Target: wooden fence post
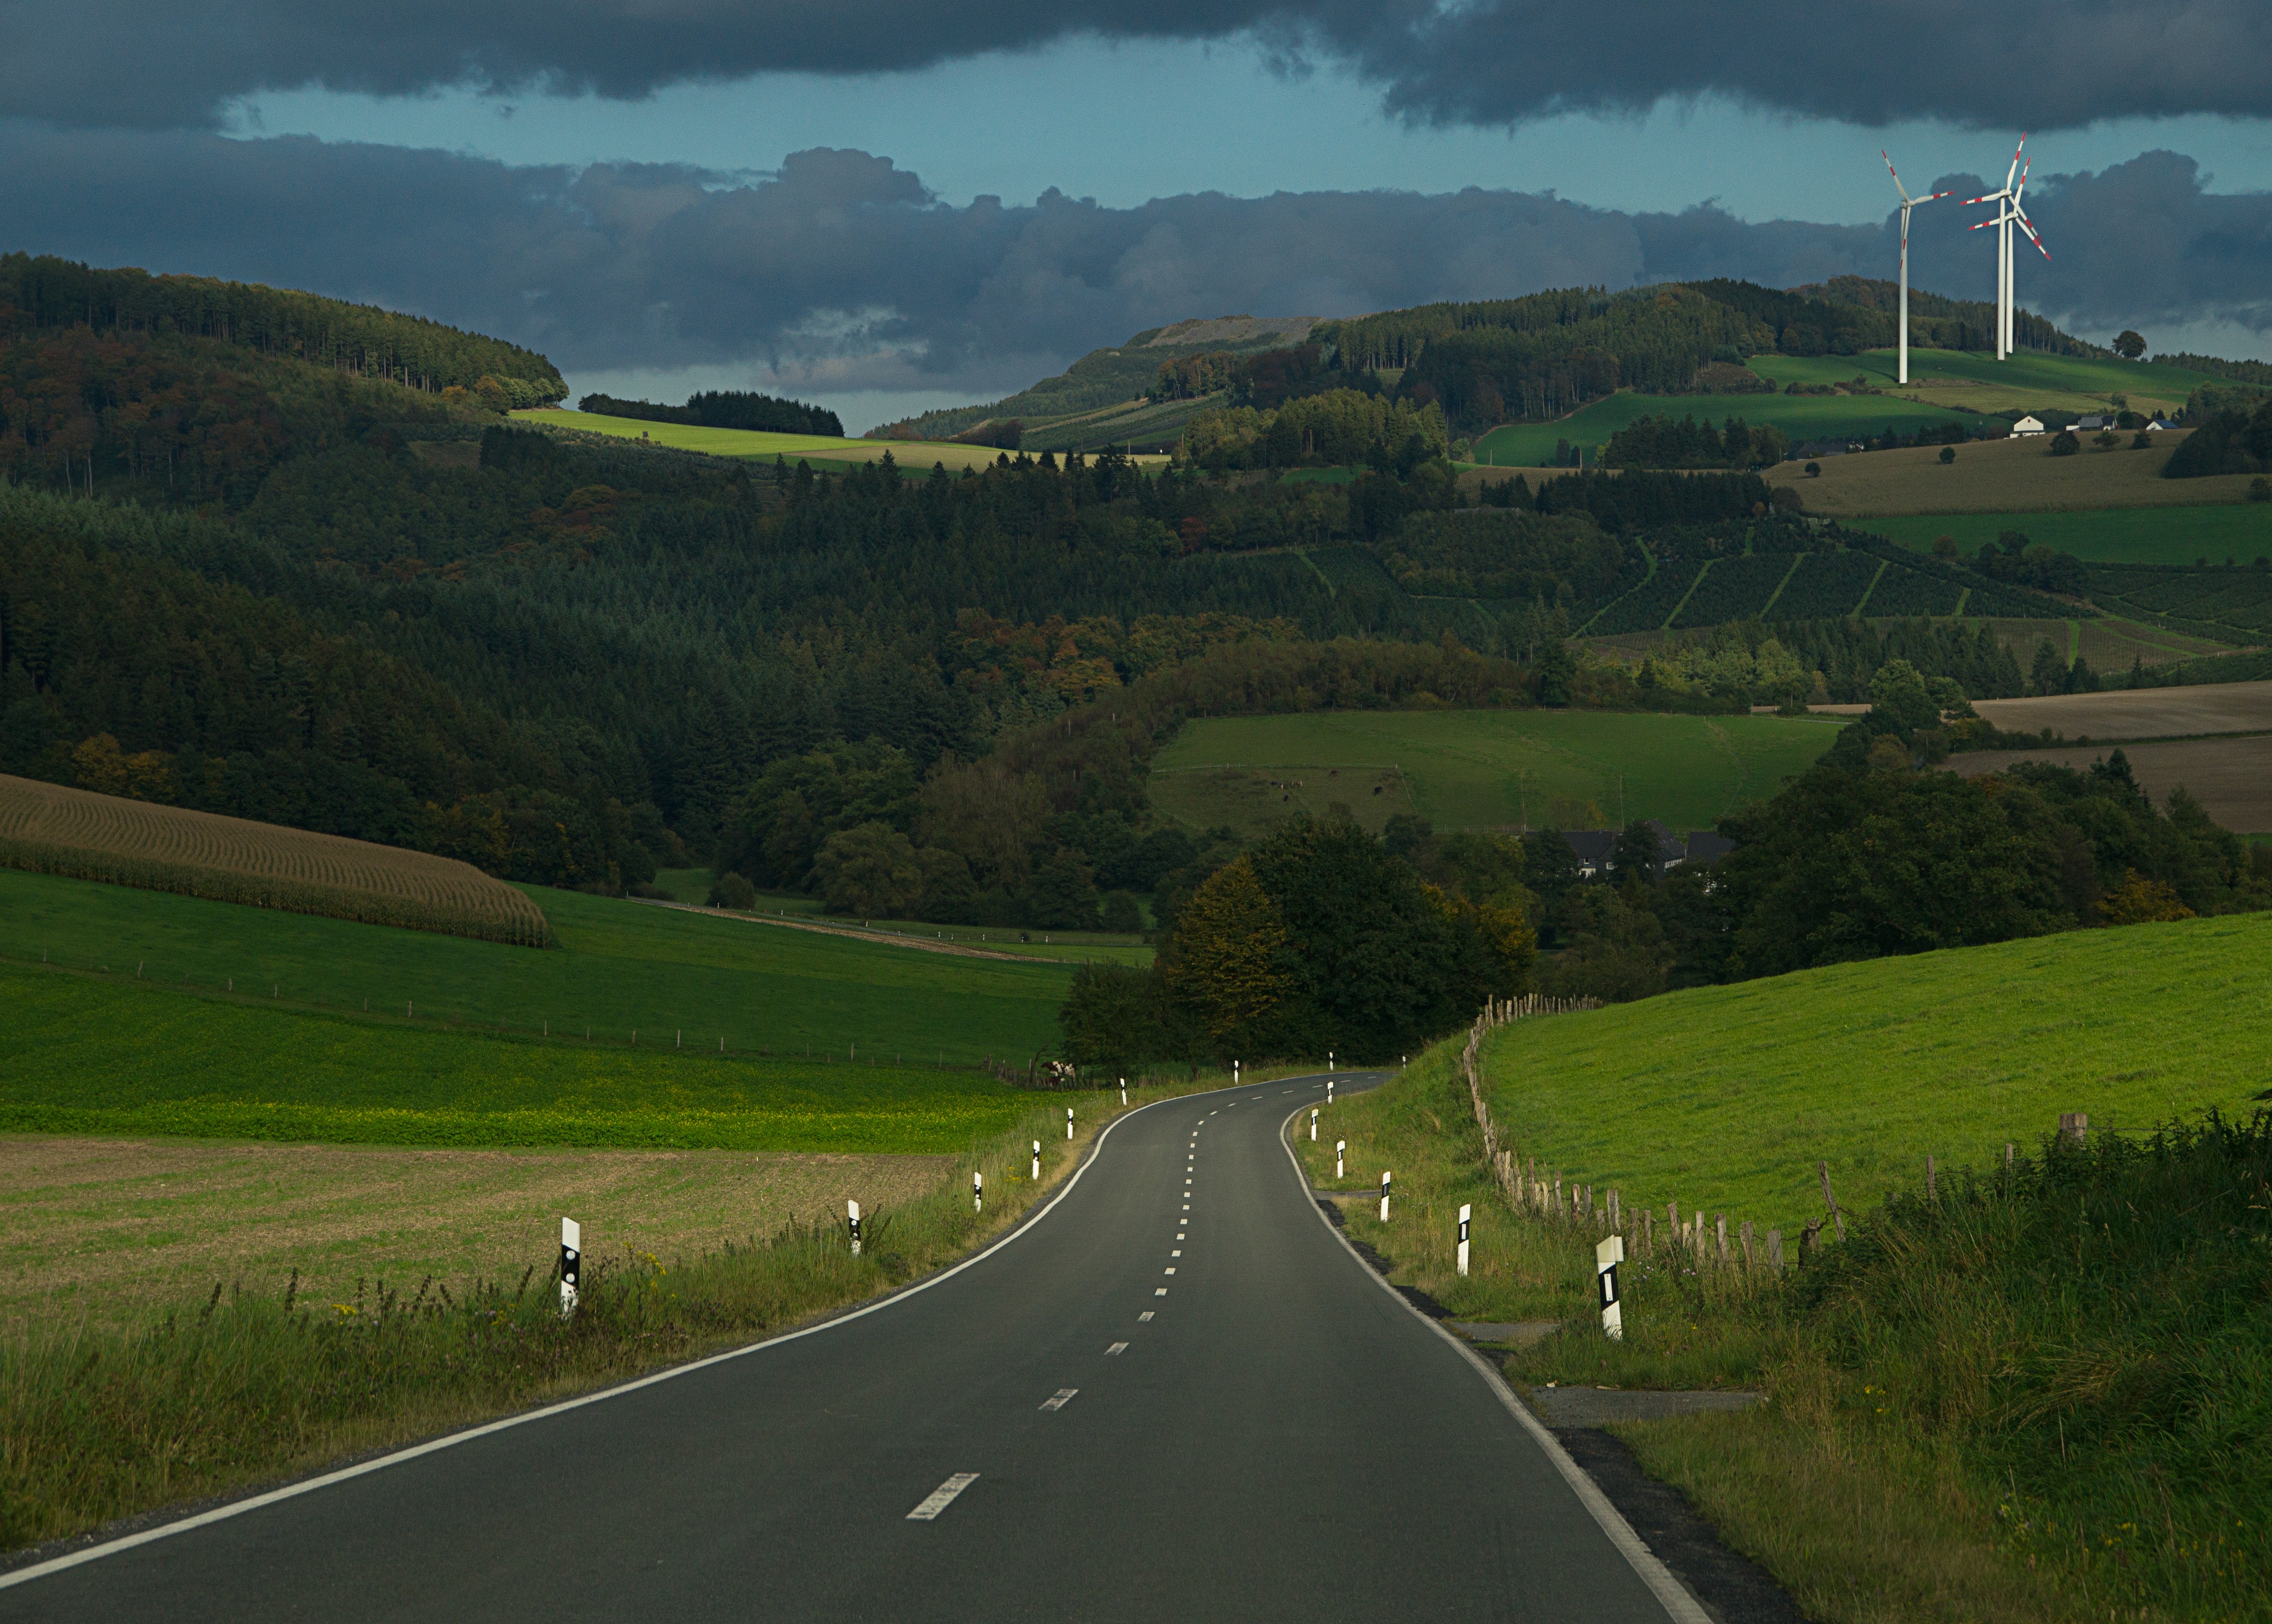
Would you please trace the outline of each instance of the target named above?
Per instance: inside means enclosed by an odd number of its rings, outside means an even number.
[[[1766,1232],[1766,1241],[1768,1266],[1779,1275],[1783,1269],[1782,1239],[1780,1230],[1771,1230]]]
[[[2062,1112],[2059,1119],[2059,1134],[2078,1149],[2085,1146],[2089,1128],[2089,1118],[2086,1112]]]
[[[1818,1161],[1818,1170],[1823,1194],[1831,1218],[1835,1222],[1839,1239],[1842,1242],[1846,1238],[1842,1214],[1833,1191],[1827,1171],[1827,1161]],[[1810,1228],[1818,1234],[1821,1223],[1818,1219]],[[1804,1253],[1805,1244],[1803,1240],[1801,1248]]]
[[[1723,1268],[1730,1262],[1730,1251],[1728,1237],[1727,1216],[1723,1213],[1715,1216],[1715,1226],[1719,1262]]]
[[[1755,1268],[1753,1248],[1753,1223],[1750,1220],[1744,1220],[1741,1224],[1739,1232],[1740,1247],[1744,1268],[1748,1274]]]

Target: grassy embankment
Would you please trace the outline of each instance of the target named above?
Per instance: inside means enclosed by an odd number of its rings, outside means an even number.
[[[1693,417],[1717,424],[1732,416],[1753,425],[1773,424],[1797,441],[1881,433],[1892,426],[1909,435],[1925,426],[1955,421],[1976,431],[2004,429],[2006,421],[1972,411],[1890,396],[1751,394],[1740,395],[1652,395],[1624,391],[1593,402],[1565,417],[1549,422],[1501,425],[1474,442],[1473,459],[1493,466],[1523,468],[1551,463],[1559,440],[1593,449],[1607,442],[1615,432],[1641,417]]]
[[[683,1040],[688,1055],[767,1056],[858,1060],[971,1066],[990,1056],[1024,1059],[1055,1038],[1055,1014],[1072,971],[1067,967],[916,951],[842,936],[789,931],[584,894],[530,888],[551,920],[560,947],[544,952],[40,876],[0,872],[0,955],[108,971],[175,988],[257,996],[261,1003],[400,1019],[415,1008],[415,1029],[476,1026],[534,1038],[545,1034],[620,1051],[637,1031],[639,1054]]]
[[[512,1257],[489,1277],[439,1279],[412,1268],[388,1270],[336,1298],[295,1289],[241,1291],[217,1278],[209,1294],[121,1328],[71,1319],[0,1339],[0,1549],[85,1531],[109,1521],[198,1497],[240,1492],[335,1461],[512,1412],[769,1335],[877,1295],[952,1261],[1008,1226],[1067,1171],[1119,1109],[1117,1094],[1023,1096],[1019,1112],[969,1147],[930,1188],[864,1214],[866,1247],[854,1258],[840,1224],[795,1224],[671,1259],[629,1248],[601,1227],[586,1230],[581,1307],[569,1321],[558,1316],[549,1244]],[[1028,1180],[1027,1143],[1036,1137],[1046,1146],[1043,1181]],[[1080,1111],[1079,1139],[1061,1137],[1066,1101]],[[972,1211],[971,1171],[985,1174],[985,1212]],[[1131,1089],[1132,1107],[1186,1089]]]
[[[829,913],[822,900],[802,893],[759,892],[755,909],[747,914],[726,917],[760,920],[769,917],[859,932],[863,939],[884,943],[945,943],[1017,958],[1060,962],[1102,961],[1142,965],[1150,964],[1155,952],[1140,936],[1109,932],[1023,930],[1017,927],[956,925],[919,921],[866,919]],[[672,900],[690,905],[706,905],[715,877],[707,868],[660,870],[654,884]]]
[[[2167,413],[2182,407],[2195,386],[2212,380],[2203,374],[2171,365],[2020,353],[1999,363],[1991,353],[1913,348],[1910,352],[1910,383],[1898,385],[1898,352],[1889,348],[1850,355],[1802,357],[1765,355],[1752,358],[1751,368],[1780,386],[1794,383],[1843,385],[1860,376],[1870,386],[1954,414],[1965,410],[2010,418],[2033,411],[2059,410],[2080,415],[2105,413],[2118,393],[2139,413]]]
[[[1252,834],[1295,812],[1323,816],[1336,801],[1376,833],[1392,814],[1407,811],[1429,819],[1438,828],[1540,827],[1594,827],[1636,818],[1659,817],[1675,830],[1703,828],[1748,799],[1769,797],[1830,746],[1836,730],[1821,719],[1512,711],[1351,712],[1193,721],[1155,759],[1149,789],[1155,805],[1193,827],[1227,825]]]
[[[2156,433],[2149,449],[2132,449],[2132,436],[2124,435],[2116,447],[2103,450],[2088,439],[2076,456],[2053,457],[2048,436],[2031,436],[1958,445],[1954,460],[1943,465],[1937,447],[1913,447],[1820,459],[1820,475],[1808,475],[1802,462],[1786,462],[1766,473],[1769,483],[1797,488],[1809,513],[1848,520],[1895,515],[2039,514],[2075,510],[2223,507],[2246,503],[2251,475],[2237,475],[2171,480],[2162,477],[2161,468],[2187,430]]]
[[[1566,1319],[1570,1328],[1510,1361],[1518,1379],[1653,1387],[1761,1384],[1771,1397],[1762,1411],[1619,1426],[1649,1470],[1681,1487],[1730,1542],[1768,1565],[1812,1616],[1842,1620],[2157,1617],[2256,1618],[2272,1603],[2261,1557],[2272,1502],[2267,1456],[2251,1443],[2272,1420],[2271,1325],[2261,1284],[2272,1203],[2265,1144],[2171,1144],[2162,1156],[2131,1156],[2116,1137],[2213,1109],[2245,1115],[2262,1087],[2263,962],[2272,922],[2252,917],[2086,933],[1823,970],[1513,1025],[1487,1041],[1484,1067],[1505,1141],[1547,1169],[1655,1209],[1659,1249],[1626,1270],[1626,1341],[1610,1344],[1592,1328],[1591,1234],[1510,1214],[1488,1179],[1454,1045],[1439,1046],[1386,1089],[1337,1104],[1302,1158],[1329,1186],[1333,1139],[1351,1141],[1350,1186],[1370,1190],[1390,1166],[1399,1197],[1385,1230],[1365,1198],[1346,1203],[1350,1229],[1465,1320]],[[1664,1244],[1664,1201],[1784,1231],[1822,1214],[1816,1162],[1827,1161],[1852,1238],[1783,1282],[1693,1264]],[[2063,1109],[2091,1114],[2092,1156],[2048,1155],[2045,1134]],[[1476,1274],[1454,1276],[1452,1214],[1475,1202]],[[1936,1156],[1938,1202],[1924,1201],[1925,1156]],[[2009,1184],[2001,1172],[2006,1141],[2020,1147]]]

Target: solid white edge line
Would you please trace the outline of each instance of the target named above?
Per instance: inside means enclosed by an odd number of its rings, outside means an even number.
[[[104,1557],[244,1515],[271,1505],[518,1426],[539,1421],[850,1323],[936,1286],[983,1261],[1026,1234],[1069,1194],[1096,1160],[1107,1138],[1121,1125],[1159,1105],[1193,1100],[1224,1089],[1158,1100],[1117,1117],[1095,1140],[1080,1166],[1050,1199],[979,1253],[878,1299],[818,1322],[549,1405],[471,1427],[177,1520],[0,1574],[0,1590]]]
[[[1325,1216],[1292,1146],[1289,1132],[1300,1113],[1298,1108],[1282,1123],[1279,1136],[1314,1216],[1334,1238],[1359,1269],[1403,1308],[1454,1349],[1483,1378],[1504,1407],[1533,1438],[1621,1554],[1677,1624],[1712,1624],[1712,1617],[1645,1544],[1593,1480],[1513,1392],[1503,1375],[1462,1339],[1424,1313],[1364,1260],[1346,1235]]]

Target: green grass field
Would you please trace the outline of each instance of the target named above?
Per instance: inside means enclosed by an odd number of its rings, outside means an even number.
[[[1859,1209],[1921,1184],[1928,1153],[1949,1178],[1999,1161],[2007,1140],[2029,1147],[2054,1127],[2060,1111],[2086,1111],[2093,1125],[2138,1132],[2212,1107],[2245,1116],[2272,1076],[2262,1038],[2272,1002],[2261,968],[2272,954],[2272,917],[2255,915],[2089,932],[1807,971],[1766,980],[1681,992],[1594,1012],[1518,1022],[1491,1038],[1485,1056],[1494,1109],[1508,1142],[1576,1182],[1620,1188],[1627,1205],[1654,1208],[1661,1225],[1667,1201],[1785,1231],[1823,1213],[1815,1164],[1826,1160],[1841,1203]]]
[[[1795,441],[1881,432],[1891,425],[1910,434],[1923,425],[1959,420],[1977,430],[1992,421],[1982,414],[1892,396],[1648,395],[1627,391],[1597,400],[1566,417],[1553,422],[1501,425],[1475,442],[1473,457],[1495,466],[1531,467],[1550,462],[1559,439],[1590,447],[1605,443],[1614,432],[1642,416],[1709,419],[1715,426],[1732,415],[1755,426],[1767,423],[1780,427]]]
[[[1881,432],[1891,425],[1910,433],[1923,424],[1960,421],[1977,430],[1994,422],[1999,430],[2013,417],[2030,409],[2061,409],[2082,415],[2107,408],[2109,394],[2122,393],[2139,411],[2174,409],[2206,378],[2182,368],[2020,354],[2002,363],[1980,353],[1911,349],[1911,385],[1900,393],[1896,353],[1890,348],[1843,356],[1797,357],[1766,355],[1753,357],[1751,368],[1775,384],[1844,384],[1859,376],[1887,393],[1877,395],[1784,395],[1655,396],[1621,392],[1554,423],[1502,425],[1476,442],[1476,458],[1500,466],[1533,466],[1549,460],[1559,438],[1592,447],[1640,415],[1693,416],[1718,423],[1731,415],[1782,428],[1796,440]]]
[[[1911,348],[1910,393],[1938,408],[1964,408],[1999,415],[2045,408],[2086,414],[2104,409],[2111,394],[2121,393],[2141,412],[2179,408],[2206,376],[2188,370],[2154,363],[2019,354],[1999,363],[1991,353]],[[1899,390],[1897,353],[1891,348],[1844,356],[1798,357],[1759,355],[1749,364],[1774,383],[1845,383],[1860,375],[1879,389]]]
[[[712,454],[769,461],[781,457],[792,466],[803,460],[821,471],[839,471],[855,465],[877,461],[888,453],[901,468],[923,473],[940,463],[951,471],[991,466],[1001,453],[998,448],[944,442],[870,440],[712,428],[607,416],[563,409],[531,409],[512,413],[513,417],[566,429],[633,439],[646,438],[658,445]],[[1157,465],[1162,458],[1143,455],[1138,461]]]
[[[1677,831],[1709,827],[1717,817],[1751,799],[1770,797],[1830,746],[1837,729],[1821,720],[1749,716],[1706,717],[1550,711],[1359,712],[1194,721],[1155,759],[1150,789],[1156,805],[1197,827],[1225,824],[1251,832],[1298,811],[1321,815],[1336,801],[1376,830],[1392,812],[1413,811],[1442,828],[1518,826],[1600,827],[1623,819],[1658,817]]]
[[[755,1059],[663,1046],[639,1050],[482,1035],[468,1030],[290,1009],[12,962],[0,965],[0,994],[11,1014],[0,1047],[10,1084],[0,1100],[0,1130],[101,1135],[152,1134],[194,1138],[405,1145],[659,1147],[786,1151],[953,1152],[1001,1129],[1031,1106],[1032,1096],[968,1072]]]
[[[489,1025],[531,1033],[592,1031],[594,1041],[670,1044],[679,1031],[691,1047],[787,1054],[906,1056],[968,1066],[989,1055],[1025,1057],[1055,1038],[1055,1015],[1072,972],[1066,968],[930,953],[562,891],[531,890],[553,923],[561,947],[540,951],[12,872],[0,872],[0,954],[132,973],[138,963],[150,982],[273,994],[278,1001],[384,1014]]]
[[[2272,553],[2272,504],[2244,503],[2207,506],[2115,508],[2084,511],[1872,517],[1856,526],[1916,549],[1927,550],[1939,535],[1951,535],[1968,558],[2010,528],[2089,562],[2191,565],[2203,559],[2218,565],[2231,558],[2245,565]]]

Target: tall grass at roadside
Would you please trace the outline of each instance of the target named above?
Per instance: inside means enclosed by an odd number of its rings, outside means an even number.
[[[579,1305],[572,1318],[560,1318],[553,1256],[533,1260],[517,1277],[469,1282],[373,1278],[348,1301],[309,1300],[291,1283],[280,1296],[237,1291],[224,1283],[131,1331],[50,1325],[0,1344],[0,1549],[54,1538],[185,1499],[223,1493],[600,1386],[760,1336],[880,1293],[951,1261],[1023,1215],[1120,1109],[1115,1094],[1050,1096],[1009,1130],[974,1146],[943,1186],[894,1210],[866,1214],[863,1254],[854,1257],[841,1226],[796,1227],[680,1261],[610,1250],[603,1235],[589,1231]],[[1131,1106],[1224,1081],[1201,1077],[1193,1085],[1131,1091]],[[1048,1149],[1042,1185],[1028,1179],[1028,1142],[1038,1137]],[[973,1171],[985,1174],[986,1211],[974,1214],[968,1188]],[[1065,1104],[1080,1111],[1080,1140],[1063,1138]]]
[[[1309,1141],[1306,1116],[1297,1119],[1296,1147],[1304,1170],[1320,1194],[1353,1193],[1342,1205],[1348,1233],[1394,1261],[1393,1282],[1422,1290],[1460,1321],[1490,1322],[1565,1321],[1580,1332],[1595,1324],[1595,1231],[1511,1211],[1487,1170],[1483,1141],[1453,1044],[1439,1044],[1384,1088],[1343,1097],[1320,1113],[1318,1141]],[[1704,1269],[1667,1243],[1650,1254],[1635,1250],[1622,1273],[1626,1337],[1616,1343],[1591,1333],[1556,1339],[1566,1373],[1547,1378],[1628,1385],[1708,1387],[1741,1382],[1756,1377],[1760,1343],[1749,1322],[1730,1323],[1721,1308],[1765,1289],[1765,1277]],[[1470,1274],[1456,1273],[1457,1213],[1462,1203],[1472,1209]],[[1379,1174],[1393,1172],[1390,1223],[1379,1219]],[[1348,1178],[1334,1179],[1334,1141],[1349,1141]]]

